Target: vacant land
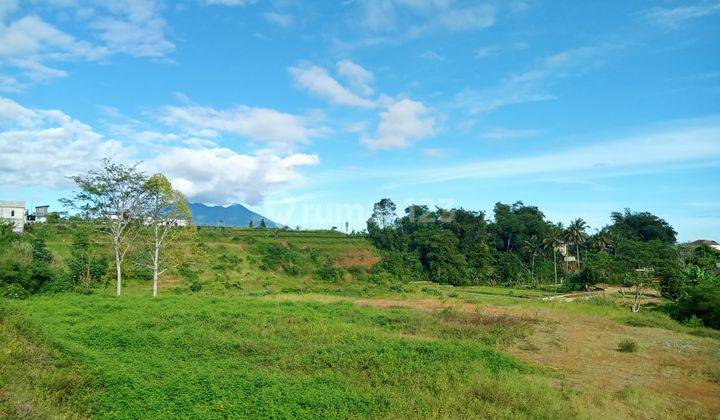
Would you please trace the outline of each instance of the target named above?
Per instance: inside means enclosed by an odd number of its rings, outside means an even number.
[[[433,289],[421,284],[406,293],[386,292],[384,297],[356,298],[324,294],[268,294],[264,296],[213,296],[204,294],[152,297],[136,294],[119,298],[103,295],[62,294],[19,301],[2,301],[0,323],[0,416],[43,417],[49,416],[143,418],[251,416],[274,417],[533,417],[556,418],[610,417],[617,418],[697,417],[712,418],[720,413],[720,371],[720,343],[712,330],[686,328],[660,315],[648,313],[634,316],[606,301],[559,303],[542,301],[534,297],[516,297],[523,292],[497,288]],[[635,353],[617,352],[618,342],[630,338],[639,345]]]

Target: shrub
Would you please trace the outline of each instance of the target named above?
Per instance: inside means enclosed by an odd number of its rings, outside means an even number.
[[[198,282],[195,281],[190,283],[189,288],[192,292],[199,292],[202,288],[202,284]]]
[[[318,278],[322,280],[327,281],[336,282],[341,278],[342,272],[340,269],[335,267],[331,259],[326,259],[321,266],[316,269],[315,273]]]
[[[704,325],[716,329],[720,329],[720,280],[714,277],[704,281],[695,286],[691,286],[683,288],[683,294],[672,306],[670,312],[674,318],[683,321],[691,319],[693,316],[703,321]]]
[[[637,351],[638,349],[638,345],[636,341],[631,339],[623,339],[618,345],[617,350],[618,352],[629,353],[633,353]]]
[[[18,284],[14,283],[0,287],[0,296],[13,299],[25,299],[29,297],[30,293]]]

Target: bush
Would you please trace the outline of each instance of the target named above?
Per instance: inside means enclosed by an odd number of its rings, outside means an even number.
[[[720,282],[716,277],[702,282],[695,286],[691,286],[683,288],[683,295],[671,306],[670,313],[676,319],[682,321],[686,321],[694,317],[701,319],[705,326],[717,329],[720,329]]]
[[[636,341],[631,339],[623,339],[618,345],[617,350],[618,352],[629,353],[633,353],[637,351],[638,349],[638,345]]]
[[[18,284],[14,283],[0,287],[0,296],[13,299],[25,299],[29,297],[30,293]]]
[[[327,259],[321,266],[316,269],[315,273],[318,278],[325,281],[336,282],[341,278],[342,272],[340,269],[335,267],[331,259]]]
[[[202,284],[198,282],[195,281],[190,283],[189,288],[192,292],[199,292],[202,288]]]

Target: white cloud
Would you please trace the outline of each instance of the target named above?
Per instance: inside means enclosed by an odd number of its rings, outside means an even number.
[[[403,32],[406,37],[413,38],[431,30],[443,29],[453,31],[462,31],[492,27],[495,22],[496,8],[490,4],[475,4],[471,6],[456,6],[452,1],[446,0],[360,0],[362,17],[361,24],[368,30],[379,33]]]
[[[306,154],[292,154],[284,158],[267,151],[261,151],[254,155],[240,154],[226,148],[199,149],[191,148],[171,148],[142,165],[143,169],[162,172],[170,179],[174,186],[195,201],[223,205],[241,201],[252,205],[262,202],[263,194],[270,189],[302,179],[302,175],[298,171],[299,167],[319,164],[318,155]]]
[[[438,20],[445,28],[455,31],[461,31],[478,28],[487,28],[493,26],[495,22],[495,8],[488,4],[484,4],[476,6],[464,8],[454,8],[445,10],[438,16]]]
[[[38,82],[57,77],[62,77],[66,75],[65,71],[49,67],[45,62],[73,59],[95,60],[104,57],[107,52],[107,48],[95,46],[85,41],[79,41],[36,16],[30,15],[21,18],[7,25],[0,24],[0,68],[15,68],[27,82],[21,82],[17,77],[7,76],[3,84],[6,90],[20,89],[29,81]]]
[[[452,150],[443,148],[424,148],[420,150],[424,156],[434,158],[444,158],[449,156],[452,154]]]
[[[57,110],[29,109],[9,99],[0,97],[0,185],[11,186],[39,186],[49,188],[58,188],[67,187],[69,183],[66,177],[90,169],[94,163],[106,156],[121,159],[128,154],[119,141],[107,139],[87,125],[80,122]]]
[[[528,48],[530,46],[524,42],[516,42],[506,45],[494,44],[481,47],[475,49],[474,53],[477,58],[484,58],[500,54],[505,51],[516,50],[523,50]]]
[[[428,50],[421,54],[420,57],[421,58],[432,61],[444,61],[445,57],[432,50]]]
[[[256,0],[203,0],[203,3],[210,5],[214,5],[235,6],[245,6],[250,4],[255,3]]]
[[[501,107],[516,104],[557,99],[555,95],[546,91],[556,81],[592,70],[604,64],[604,57],[609,50],[619,48],[615,46],[599,46],[597,47],[583,47],[559,52],[543,58],[536,67],[525,72],[508,77],[497,86],[481,90],[465,90],[456,95],[455,106],[467,108],[470,113],[478,113],[490,111]]]
[[[336,63],[338,74],[346,80],[355,91],[364,96],[372,95],[374,92],[370,85],[374,82],[374,77],[373,73],[359,65],[349,60],[342,60]]]
[[[226,110],[218,110],[213,108],[194,105],[187,106],[165,106],[161,120],[167,124],[180,126],[194,135],[214,137],[219,132],[237,134],[251,139],[289,146],[298,143],[306,143],[313,137],[323,136],[327,134],[327,128],[316,126],[311,118],[280,112],[272,109],[243,106],[239,106]]]
[[[324,98],[334,103],[342,105],[370,108],[374,106],[373,102],[358,95],[343,86],[328,74],[323,68],[310,64],[304,64],[291,67],[288,70],[299,85],[314,94]]]
[[[161,14],[161,2],[153,0],[120,0],[108,2],[98,2],[90,0],[47,2],[47,9],[60,9],[61,22],[72,19],[77,23],[91,29],[99,43],[80,40],[33,14],[23,16],[12,22],[4,22],[14,9],[13,3],[0,7],[0,67],[15,72],[0,79],[0,89],[7,91],[19,91],[32,84],[67,75],[65,70],[51,67],[50,63],[74,60],[101,60],[112,54],[121,53],[141,57],[161,57],[174,49],[174,44],[165,38],[166,23]],[[70,15],[71,10],[76,13]]]
[[[4,21],[6,16],[17,10],[18,6],[18,0],[5,0],[2,2],[0,2],[0,22]]]
[[[292,25],[294,21],[294,18],[292,14],[279,13],[275,12],[267,12],[262,15],[268,22],[284,27],[288,27]]]
[[[161,14],[162,4],[156,0],[117,0],[110,2],[104,2],[102,12],[90,23],[91,27],[99,31],[98,37],[103,40],[111,51],[128,54],[139,57],[160,57],[175,49],[174,44],[165,38],[166,22]]]
[[[265,193],[275,191],[281,187],[304,181],[300,168],[319,164],[319,157],[314,154],[278,152],[264,148],[251,154],[243,154],[202,139],[190,137],[182,133],[165,132],[152,128],[143,128],[143,122],[125,117],[117,110],[109,111],[125,124],[107,126],[114,137],[125,140],[125,144],[108,137],[90,126],[72,118],[61,111],[29,108],[9,99],[0,97],[0,190],[5,186],[30,186],[51,189],[65,189],[73,186],[66,177],[85,172],[94,167],[106,156],[118,161],[132,162],[142,159],[141,169],[150,173],[163,172],[170,178],[176,187],[188,195],[191,200],[220,204],[242,201],[253,204],[261,202]]]
[[[408,99],[389,102],[386,110],[380,113],[380,122],[375,136],[362,136],[361,140],[364,144],[373,149],[400,149],[409,147],[414,142],[435,134],[435,118],[432,111],[422,103]]]
[[[641,135],[557,150],[540,155],[515,157],[507,159],[487,160],[446,168],[424,169],[420,171],[403,171],[387,175],[394,178],[404,178],[408,184],[442,182],[463,179],[486,179],[523,176],[555,175],[579,173],[589,177],[604,177],[653,168],[667,170],[672,165],[706,162],[717,164],[720,157],[720,119],[705,121],[692,121],[656,129]]]
[[[533,137],[537,136],[541,133],[539,130],[527,129],[510,129],[496,128],[484,132],[481,136],[488,139],[499,139],[518,138],[522,138]]]
[[[651,9],[644,14],[645,18],[655,23],[672,28],[677,28],[691,20],[711,15],[720,12],[720,2],[716,1],[703,1],[692,5],[669,8],[658,7]]]

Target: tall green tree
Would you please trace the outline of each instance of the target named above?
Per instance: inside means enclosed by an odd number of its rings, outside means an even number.
[[[78,189],[73,197],[61,200],[69,207],[78,209],[87,217],[96,220],[111,239],[115,258],[116,278],[116,295],[120,296],[122,288],[122,265],[127,253],[135,242],[142,226],[142,221],[146,213],[146,204],[147,192],[146,187],[147,177],[137,167],[114,162],[109,159],[104,159],[101,168],[90,170],[87,174],[69,177],[76,183]]]
[[[648,212],[633,212],[626,208],[624,212],[615,212],[611,213],[611,218],[614,222],[609,228],[614,231],[626,239],[635,240],[645,242],[656,240],[666,243],[672,244],[676,243],[676,232],[668,222],[661,218]]]
[[[181,192],[173,189],[169,180],[163,174],[155,174],[149,178],[145,186],[147,197],[147,209],[145,225],[150,229],[149,266],[153,271],[152,295],[157,297],[159,276],[168,270],[179,265],[180,259],[168,255],[167,251],[186,232],[191,221],[191,216],[187,199]]]
[[[390,226],[394,225],[396,216],[396,206],[390,198],[384,198],[374,204],[372,215],[369,222],[371,221],[383,229]]]
[[[581,263],[580,250],[580,246],[585,243],[588,237],[586,232],[587,226],[586,222],[582,218],[578,218],[573,220],[568,227],[567,233],[567,237],[570,241],[574,243],[576,250],[576,254],[578,269],[580,269]]]

